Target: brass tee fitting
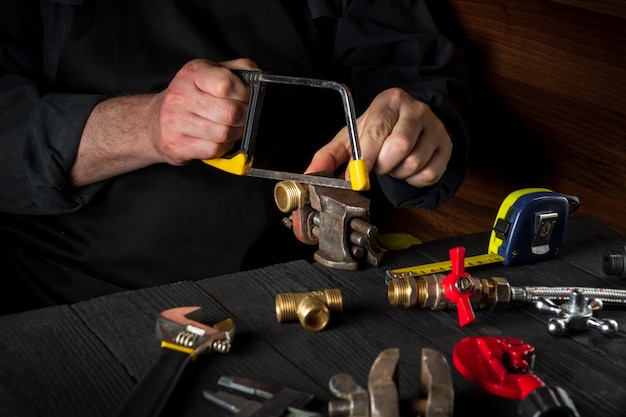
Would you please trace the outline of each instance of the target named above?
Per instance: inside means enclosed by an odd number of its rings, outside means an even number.
[[[330,320],[330,312],[342,312],[342,297],[339,289],[328,289],[321,291],[314,291],[298,293],[283,293],[277,294],[275,301],[276,316],[279,323],[299,320],[302,326],[309,331],[318,331],[324,329]]]

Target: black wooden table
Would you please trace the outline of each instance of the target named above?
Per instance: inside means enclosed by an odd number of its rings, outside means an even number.
[[[154,329],[159,312],[179,306],[200,306],[208,324],[231,317],[238,328],[230,354],[212,353],[198,357],[185,371],[162,416],[228,416],[232,414],[203,399],[202,390],[218,388],[216,382],[221,375],[234,375],[272,382],[315,395],[308,408],[326,415],[328,400],[335,399],[328,387],[329,378],[338,373],[349,373],[360,386],[367,387],[368,372],[374,360],[384,349],[398,347],[400,352],[398,389],[401,402],[418,398],[422,348],[433,348],[444,354],[450,366],[454,388],[454,416],[517,416],[518,401],[496,397],[465,379],[453,366],[452,353],[456,343],[469,336],[505,336],[519,338],[537,349],[533,371],[545,384],[563,387],[574,400],[581,416],[626,416],[626,344],[622,330],[613,338],[592,329],[557,338],[547,334],[547,316],[538,312],[532,305],[515,306],[505,311],[476,310],[476,321],[460,328],[456,312],[399,308],[389,305],[385,270],[447,260],[450,247],[463,246],[467,256],[486,253],[489,236],[487,232],[415,245],[410,248],[386,253],[381,268],[367,267],[357,271],[342,271],[300,261],[209,279],[116,294],[80,303],[0,317],[0,408],[3,416],[112,416],[160,353],[160,343]],[[602,255],[626,245],[626,238],[583,217],[569,219],[564,249],[556,259],[520,266],[486,265],[466,270],[477,278],[504,277],[513,285],[572,286],[626,288],[626,281],[602,273]],[[343,298],[343,314],[334,317],[328,327],[318,332],[307,331],[298,322],[278,323],[274,305],[277,293],[339,288]],[[626,327],[626,309],[605,307],[597,313],[599,317],[613,318]]]

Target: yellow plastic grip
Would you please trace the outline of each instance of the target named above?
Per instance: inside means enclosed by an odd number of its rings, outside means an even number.
[[[350,176],[351,185],[353,190],[358,191],[368,190],[370,187],[369,177],[365,160],[359,159],[357,160],[351,160],[348,165]]]
[[[203,160],[202,161],[207,164],[214,167],[232,174],[243,176],[246,172],[252,165],[252,157],[248,162],[247,157],[244,153],[241,152],[236,154],[230,158],[218,158]]]

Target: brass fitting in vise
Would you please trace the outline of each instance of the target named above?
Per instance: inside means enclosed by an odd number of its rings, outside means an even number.
[[[284,213],[292,213],[283,220],[284,225],[293,230],[294,235],[303,243],[311,245],[320,245],[314,256],[316,261],[330,268],[349,270],[358,270],[359,260],[364,258],[369,265],[378,266],[382,259],[382,251],[373,245],[371,239],[377,235],[378,231],[376,227],[369,223],[369,206],[370,200],[355,191],[311,184],[305,184],[292,181],[281,181],[275,185],[274,196],[276,205]]]
[[[298,319],[303,327],[307,330],[312,331],[318,331],[324,329],[330,321],[330,312],[342,312],[342,297],[339,289],[328,289],[321,291],[315,291],[296,293],[283,293],[277,294],[275,301],[276,316],[278,323],[294,321]]]

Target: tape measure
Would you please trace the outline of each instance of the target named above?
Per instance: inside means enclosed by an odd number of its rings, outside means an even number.
[[[433,263],[401,268],[387,271],[387,275],[391,278],[398,278],[409,275],[412,276],[419,276],[451,271],[452,270],[451,261],[443,261]],[[504,258],[496,254],[488,254],[478,255],[464,258],[464,263],[465,268],[502,262]]]
[[[499,209],[491,231],[488,249],[488,253],[464,258],[464,264],[465,268],[502,262],[505,265],[523,264],[552,258],[556,256],[563,246],[568,215],[578,207],[579,202],[577,197],[564,195],[545,188],[525,188],[510,193],[504,200]],[[408,276],[419,276],[451,271],[451,260],[402,268],[387,271],[387,279]]]

